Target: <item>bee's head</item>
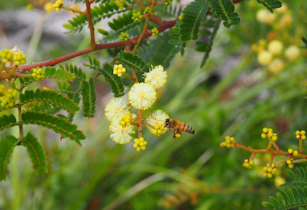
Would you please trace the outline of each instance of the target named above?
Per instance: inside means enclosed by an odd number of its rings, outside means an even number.
[[[165,125],[163,126],[167,127],[170,127],[170,119],[166,119],[165,121]]]

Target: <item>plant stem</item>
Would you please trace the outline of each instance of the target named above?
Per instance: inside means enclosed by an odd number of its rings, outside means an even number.
[[[299,153],[302,154],[303,142],[303,140],[301,138],[299,141]]]
[[[88,23],[90,31],[91,41],[91,47],[92,49],[96,49],[96,45],[95,38],[94,28],[91,14],[91,9],[89,0],[85,0],[87,11]]]
[[[149,123],[143,120],[142,119],[142,123],[154,129],[155,129],[155,127]]]
[[[140,36],[139,37],[135,46],[134,47],[132,54],[135,55],[136,53],[136,51],[139,45],[142,40],[144,35],[146,32],[150,18],[150,17],[151,14],[155,5],[155,0],[153,0],[150,8],[148,12],[149,16],[149,17],[146,17],[146,20],[142,31]]]
[[[53,59],[37,63],[21,65],[20,64],[19,69],[23,71],[21,72],[26,72],[32,69],[33,68],[47,66],[52,66],[57,64],[82,55],[99,50],[116,47],[125,46],[126,42],[115,42],[113,43],[101,44],[97,44],[96,48],[95,49],[89,48],[76,52],[60,57]],[[171,21],[167,21],[157,29],[161,32],[175,25],[177,20],[173,20]],[[152,33],[146,33],[143,37],[143,39],[147,38],[152,35],[150,34]],[[4,71],[2,74],[1,72],[1,77],[8,78]],[[133,38],[133,40],[138,40],[139,36]],[[9,68],[9,69],[13,68],[13,66],[7,68]]]
[[[19,90],[18,99],[18,107],[17,105],[18,111],[18,122],[20,123],[19,126],[19,132],[20,134],[19,141],[23,141],[22,140],[24,136],[23,130],[23,126],[21,122],[22,122],[22,111],[21,107],[22,108],[20,96],[22,92],[22,90]]]
[[[138,138],[141,138],[142,136],[142,110],[140,109],[139,108],[138,113],[139,124],[138,129]]]

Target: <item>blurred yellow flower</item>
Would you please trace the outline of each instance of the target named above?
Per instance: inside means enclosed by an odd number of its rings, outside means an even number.
[[[272,72],[274,74],[279,74],[284,68],[284,62],[280,59],[274,59],[269,65],[268,67],[271,73]]]
[[[282,6],[282,7],[275,9],[276,12],[281,13],[285,13],[288,9],[287,5],[283,3]]]
[[[280,41],[276,40],[271,41],[268,45],[268,49],[270,53],[271,52],[273,55],[277,55],[281,54],[281,53],[283,49],[283,45]]]
[[[258,11],[256,15],[256,19],[260,22],[268,24],[272,24],[274,21],[276,17],[275,14],[274,14],[270,12],[266,9],[262,9]]]
[[[44,9],[47,13],[48,11],[49,13],[53,11],[53,8],[52,3],[48,2],[50,3],[48,3],[44,5]]]
[[[300,54],[299,48],[296,46],[289,46],[285,51],[285,55],[288,60],[292,61],[298,58]]]
[[[270,52],[266,51],[261,51],[263,52],[259,53],[257,58],[258,62],[262,65],[266,65],[270,63],[272,59],[272,54]]]

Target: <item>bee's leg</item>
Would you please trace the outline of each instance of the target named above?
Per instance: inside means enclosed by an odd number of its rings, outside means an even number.
[[[177,129],[175,130],[174,131],[173,140],[177,139],[175,138],[180,138],[181,136],[181,131],[180,133]]]

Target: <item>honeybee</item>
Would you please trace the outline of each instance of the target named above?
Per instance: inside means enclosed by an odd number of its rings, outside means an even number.
[[[174,133],[173,137],[173,141],[176,138],[180,138],[181,136],[181,132],[185,132],[190,134],[194,134],[195,132],[193,128],[190,125],[186,124],[174,119],[166,119],[165,122],[164,126],[170,130]]]

